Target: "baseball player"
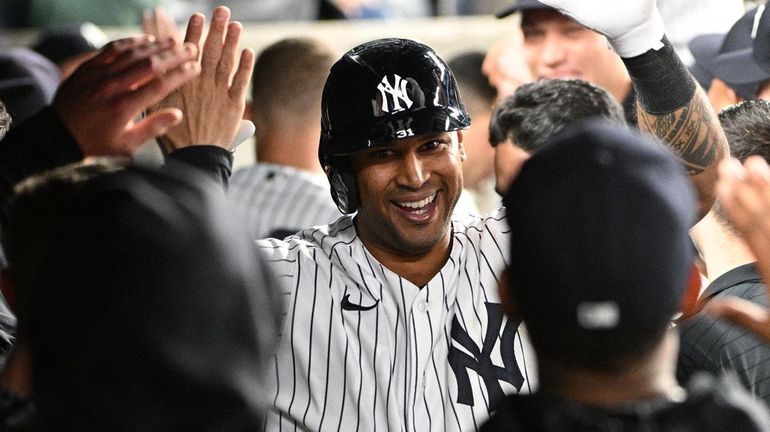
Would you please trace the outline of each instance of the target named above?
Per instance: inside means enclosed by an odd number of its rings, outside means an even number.
[[[305,231],[284,241],[268,240],[259,242],[283,283],[288,312],[274,367],[274,411],[269,414],[266,430],[298,427],[311,430],[473,430],[481,425],[503,394],[532,391],[529,346],[516,321],[504,319],[496,292],[507,243],[502,211],[485,218],[449,221],[462,187],[461,163],[465,157],[461,132],[471,122],[458,95],[456,81],[444,62],[429,47],[410,40],[386,39],[366,43],[347,53],[333,66],[323,94],[320,159],[330,179],[334,201],[345,216],[329,226]]]
[[[458,94],[451,70],[428,46],[404,39],[385,39],[365,43],[347,52],[332,68],[322,96],[322,133],[318,156],[332,186],[332,197],[344,216],[331,225],[305,230],[283,241],[271,239],[258,242],[279,279],[287,309],[280,342],[271,371],[273,408],[267,419],[266,430],[341,430],[458,431],[477,430],[505,394],[530,392],[535,387],[533,360],[526,333],[517,320],[503,317],[496,287],[506,262],[508,236],[502,210],[485,217],[451,218],[462,185],[463,131],[470,121]],[[576,16],[606,16],[590,22],[596,29],[613,22],[611,42],[620,53],[634,56],[627,65],[639,88],[641,125],[662,138],[677,137],[672,147],[687,166],[701,194],[702,206],[710,207],[715,168],[724,151],[724,140],[706,102],[657,25],[654,0],[639,0],[615,6],[611,0],[601,0]],[[574,9],[589,2],[566,4]]]

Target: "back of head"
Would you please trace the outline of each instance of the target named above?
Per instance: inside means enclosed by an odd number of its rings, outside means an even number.
[[[15,202],[8,244],[9,257],[20,300],[22,329],[30,337],[36,405],[44,422],[60,430],[258,430],[260,425],[262,358],[270,353],[272,336],[276,331],[270,296],[250,242],[234,228],[222,192],[183,167],[160,172],[133,168],[111,172],[88,173],[86,168],[67,168],[22,191]],[[32,236],[39,243],[27,243]]]
[[[448,61],[448,65],[453,72],[459,86],[464,105],[472,115],[478,113],[491,111],[497,97],[497,92],[495,88],[490,85],[482,70],[485,54],[479,51],[472,51],[457,55]]]
[[[252,80],[253,116],[258,128],[265,123],[273,128],[297,128],[318,127],[322,89],[332,65],[337,57],[335,50],[321,41],[314,39],[297,37],[284,39],[270,45],[261,52],[256,60]]]
[[[719,113],[719,119],[730,147],[730,152],[732,156],[743,162],[750,156],[757,155],[762,157],[770,164],[770,101],[762,100],[748,100],[726,108]]]
[[[375,40],[359,45],[345,54],[333,65],[322,95],[321,139],[319,149],[319,160],[331,182],[333,199],[343,213],[352,213],[357,207],[355,185],[346,164],[346,156],[399,139],[433,133],[454,131],[466,128],[470,125],[470,119],[461,100],[453,73],[442,59],[429,47],[413,40],[390,38]]]
[[[471,190],[484,191],[489,179],[494,177],[494,149],[489,146],[489,121],[493,107],[497,97],[497,90],[490,85],[482,70],[485,54],[479,51],[471,51],[453,57],[448,63],[456,78],[464,104],[474,121],[472,126],[467,129],[463,136],[463,145],[466,152],[466,158],[463,164],[463,175],[464,187]],[[484,194],[480,193],[475,203],[482,209]],[[496,199],[493,208],[500,206]]]
[[[744,163],[749,156],[760,156],[770,163],[770,101],[755,99],[757,100],[747,100],[723,109],[719,114],[719,119],[729,145],[731,156]],[[712,209],[718,222],[730,230],[730,232],[740,238],[742,234],[734,226],[725,213],[718,199]]]
[[[535,152],[545,144],[552,135],[564,128],[590,118],[598,118],[621,125],[625,123],[623,110],[617,102],[608,92],[597,86],[586,81],[578,80],[540,80],[519,86],[514,94],[500,101],[493,113],[490,125],[490,142],[495,146],[510,139],[517,146],[530,152]]]
[[[41,55],[27,48],[14,48],[0,53],[0,98],[5,104],[15,124],[20,124],[52,101],[60,80],[60,72],[56,65]]]
[[[676,158],[655,142],[617,126],[589,122],[561,133],[525,163],[504,199],[511,231],[510,290],[515,304],[527,326],[539,357],[572,368],[600,371],[615,371],[640,355],[648,353],[660,343],[672,317],[679,309],[693,259],[687,232],[696,214],[695,196],[688,178]]]

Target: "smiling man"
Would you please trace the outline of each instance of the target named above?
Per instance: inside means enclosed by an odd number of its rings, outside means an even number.
[[[462,131],[471,124],[450,69],[429,47],[407,39],[385,39],[366,43],[345,54],[332,68],[322,97],[322,135],[318,154],[332,185],[332,197],[344,216],[332,225],[306,230],[284,241],[266,240],[259,243],[278,274],[287,304],[281,344],[271,370],[274,408],[268,415],[267,431],[298,427],[309,430],[391,430],[460,431],[477,429],[505,394],[531,392],[532,354],[517,321],[504,318],[496,289],[508,242],[502,210],[487,217],[454,218],[452,213],[463,186],[462,163],[465,157]]]
[[[521,13],[520,27],[523,35],[523,55],[533,77],[552,79],[580,79],[588,81],[605,89],[623,106],[629,123],[636,124],[636,117],[634,108],[635,100],[631,80],[621,59],[608,45],[606,37],[562,14],[557,9],[535,0],[517,0],[514,4],[499,13],[497,17],[504,17],[517,12]]]

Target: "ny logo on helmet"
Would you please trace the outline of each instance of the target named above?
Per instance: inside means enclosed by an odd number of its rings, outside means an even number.
[[[410,97],[407,90],[407,84],[417,85],[410,79],[405,79],[394,73],[394,80],[393,84],[390,83],[387,76],[383,77],[377,88],[380,92],[381,100],[380,110],[382,114],[387,113],[395,113],[410,108],[414,102]],[[375,107],[375,113],[377,113],[377,107]]]

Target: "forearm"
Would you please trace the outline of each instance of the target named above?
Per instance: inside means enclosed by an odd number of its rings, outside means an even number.
[[[681,62],[668,41],[664,39],[664,47],[659,50],[651,50],[640,56],[624,60],[637,93],[637,110],[640,129],[651,133],[669,146],[679,157],[686,170],[691,176],[699,196],[699,216],[704,216],[710,209],[715,199],[715,183],[717,179],[717,164],[729,154],[728,146],[717,117],[703,91],[697,86],[686,68]]]
[[[225,189],[226,191],[229,185],[229,178],[232,171],[233,157],[232,153],[220,147],[211,145],[197,145],[179,149],[169,154],[169,162],[173,163],[180,162],[190,166],[194,167],[208,175]]]

